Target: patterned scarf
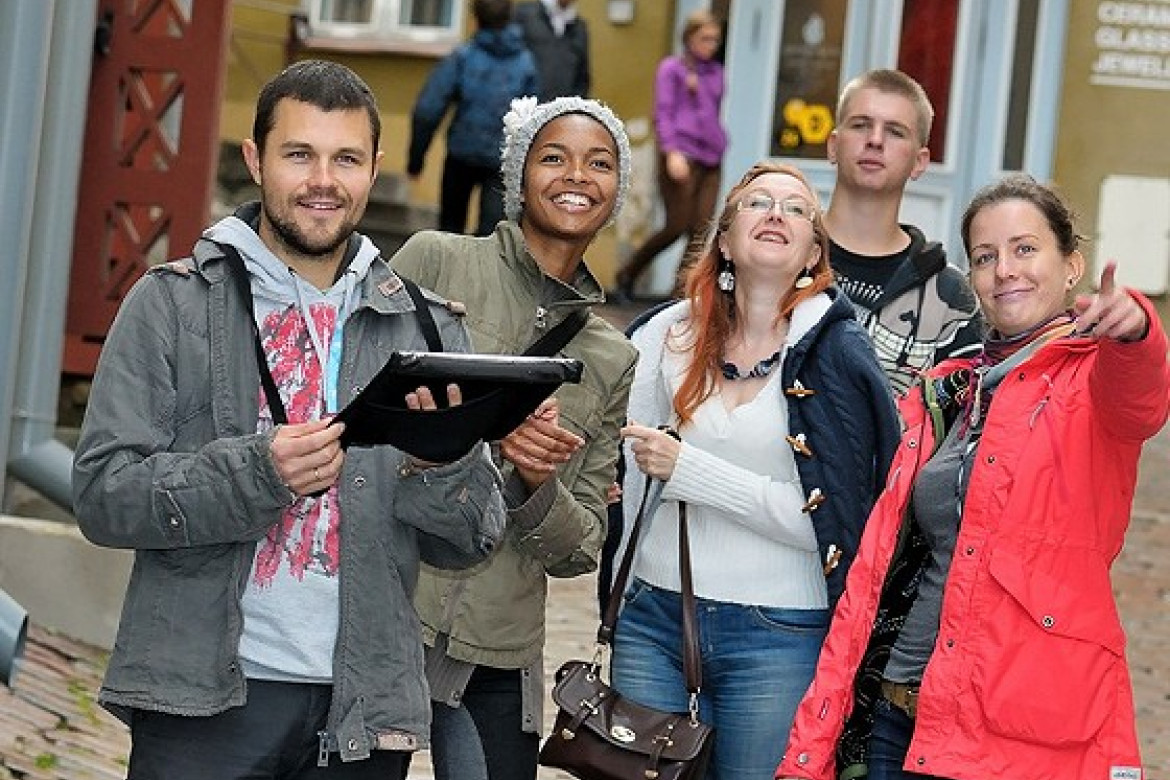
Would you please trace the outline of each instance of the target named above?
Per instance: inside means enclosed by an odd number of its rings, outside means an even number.
[[[983,353],[977,358],[977,364],[990,367],[997,365],[1010,357],[1023,348],[1034,343],[1038,346],[1060,337],[1069,335],[1075,317],[1072,311],[1064,311],[1022,333],[1009,337],[1003,337],[994,329],[985,340]]]
[[[965,424],[979,430],[988,410],[993,392],[1004,375],[1049,341],[1069,335],[1073,331],[1075,317],[1071,311],[1064,311],[1022,333],[1006,338],[993,330],[984,341],[984,348],[971,365],[933,380],[936,395],[943,411],[947,427],[960,415]]]

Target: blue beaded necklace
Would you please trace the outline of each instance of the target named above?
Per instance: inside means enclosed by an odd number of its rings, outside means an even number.
[[[742,375],[735,364],[728,362],[721,362],[720,367],[723,377],[728,380],[743,380],[755,378],[762,378],[768,376],[780,360],[782,351],[778,350],[770,356],[759,361],[746,375]]]

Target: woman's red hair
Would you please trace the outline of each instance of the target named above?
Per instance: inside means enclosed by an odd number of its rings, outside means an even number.
[[[722,256],[717,238],[729,228],[736,215],[740,195],[760,176],[773,173],[787,175],[797,179],[807,189],[814,208],[813,223],[814,233],[821,250],[819,259],[812,269],[812,284],[803,289],[791,288],[781,301],[776,320],[789,317],[797,304],[822,292],[834,282],[829,263],[829,242],[816,192],[802,172],[793,166],[770,162],[761,162],[752,166],[729,192],[711,236],[694,250],[695,255],[686,276],[685,291],[691,305],[689,334],[693,357],[674,400],[674,410],[681,425],[689,421],[699,405],[709,397],[722,377],[720,367],[735,321],[734,295],[718,289],[717,277],[721,269]]]

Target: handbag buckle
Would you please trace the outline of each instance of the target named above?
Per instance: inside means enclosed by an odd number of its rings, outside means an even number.
[[[634,742],[636,738],[636,733],[631,729],[625,726],[619,725],[613,725],[610,730],[610,736],[617,741],[625,744],[629,744]]]

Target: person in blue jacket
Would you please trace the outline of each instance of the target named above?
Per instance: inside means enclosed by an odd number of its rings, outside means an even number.
[[[489,235],[503,216],[503,195],[499,171],[502,140],[502,119],[514,98],[535,94],[539,90],[535,60],[526,47],[520,28],[511,24],[512,0],[473,0],[472,9],[479,29],[469,42],[462,44],[436,66],[422,89],[413,108],[407,171],[413,180],[422,173],[426,153],[439,126],[452,104],[456,108],[447,133],[447,152],[441,180],[439,230],[457,233],[465,233],[469,203],[475,188],[479,187],[479,214],[475,235]]]

